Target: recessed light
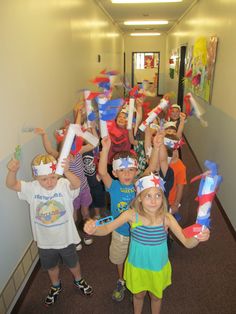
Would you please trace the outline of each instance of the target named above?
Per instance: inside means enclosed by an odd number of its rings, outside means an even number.
[[[143,21],[139,20],[141,21],[126,21],[125,20],[124,25],[163,25],[168,24],[168,21],[163,20],[157,21],[157,20],[155,21],[151,20],[153,21],[149,20],[151,21],[145,20],[147,21]]]
[[[160,33],[156,33],[152,32],[146,33],[142,32],[144,33],[130,33],[130,36],[160,36],[161,34]]]
[[[123,4],[130,3],[128,4],[139,3],[165,3],[178,2],[182,2],[182,0],[111,0],[112,3],[119,4]]]

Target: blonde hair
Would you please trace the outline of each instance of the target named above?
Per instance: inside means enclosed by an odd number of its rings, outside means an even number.
[[[36,156],[32,161],[32,166],[37,166],[41,164],[41,163],[46,164],[51,162],[55,162],[56,160],[52,155],[46,154],[40,154]]]
[[[131,203],[131,208],[135,210],[140,214],[147,217],[147,215],[144,210],[143,207],[141,199],[141,197],[146,195],[152,187],[151,187],[144,190],[137,196],[135,198]],[[164,215],[164,214],[168,212],[168,207],[166,198],[161,188],[158,188],[158,189],[161,193],[162,199],[162,203],[159,209],[156,214],[156,216]]]

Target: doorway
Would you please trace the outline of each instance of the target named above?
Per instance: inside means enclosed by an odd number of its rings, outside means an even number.
[[[159,94],[159,70],[160,56],[160,52],[132,52],[132,86],[144,84],[142,83],[145,82],[149,85],[150,90],[154,91],[154,96],[158,96]]]
[[[180,49],[180,59],[179,74],[178,89],[178,93],[177,104],[181,107],[181,111],[183,106],[184,92],[184,84],[185,68],[185,64],[186,48],[188,47],[184,46],[181,46]]]

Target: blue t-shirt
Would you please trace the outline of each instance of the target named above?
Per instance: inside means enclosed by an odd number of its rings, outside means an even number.
[[[128,209],[129,209],[130,203],[135,197],[135,189],[134,184],[129,185],[125,185],[121,184],[119,180],[112,180],[112,184],[111,184],[110,188],[106,188],[106,191],[108,191],[110,195],[111,203],[111,213],[114,218],[116,218],[123,212]],[[124,236],[130,236],[130,227],[129,223],[126,223],[115,230],[115,231]]]

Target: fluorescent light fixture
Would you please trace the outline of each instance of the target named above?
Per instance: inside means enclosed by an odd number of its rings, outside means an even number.
[[[126,21],[125,20],[124,25],[163,25],[168,24],[168,21],[160,20],[159,22],[158,20],[154,21],[150,21],[146,20],[147,21],[143,21],[139,20],[141,21]]]
[[[145,32],[141,33],[130,33],[130,36],[159,36],[162,34],[153,32],[147,33],[143,33]]]
[[[130,3],[128,4],[139,3],[165,3],[178,2],[182,2],[182,0],[111,0],[112,3],[119,4],[126,4]]]

